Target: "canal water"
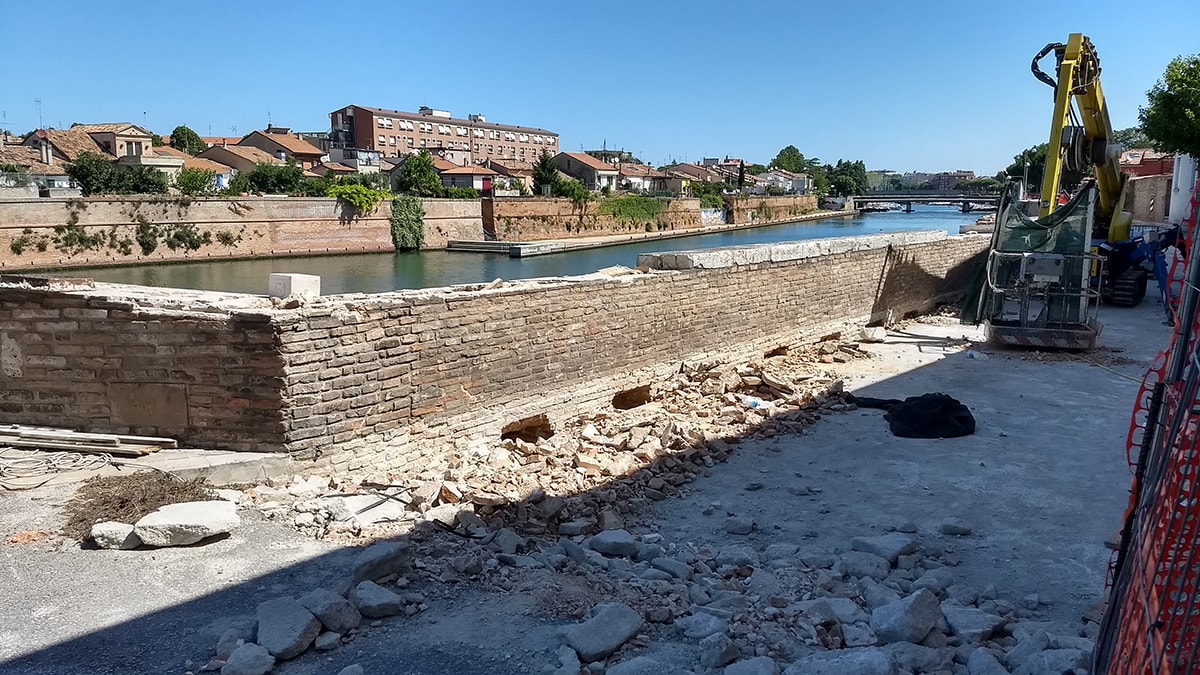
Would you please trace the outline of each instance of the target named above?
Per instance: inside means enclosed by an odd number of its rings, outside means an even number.
[[[124,267],[77,269],[55,272],[64,276],[88,276],[98,281],[151,286],[265,294],[270,273],[301,273],[321,276],[321,294],[368,293],[486,282],[499,278],[507,280],[586,274],[611,265],[634,266],[639,253],[700,249],[915,230],[944,230],[957,235],[960,225],[974,223],[980,214],[962,214],[956,208],[918,205],[912,213],[888,212],[642,242],[521,259],[510,258],[506,255],[439,251],[412,253],[380,253],[147,265]]]

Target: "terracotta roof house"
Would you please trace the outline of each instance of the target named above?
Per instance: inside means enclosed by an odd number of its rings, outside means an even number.
[[[14,174],[0,172],[0,187],[33,187],[29,183],[49,189],[69,189],[72,183],[65,171],[65,165],[61,162],[50,164],[42,161],[42,154],[39,149],[15,143],[0,142],[0,164],[18,168],[18,172]]]
[[[618,165],[619,183],[625,189],[644,191],[663,191],[667,189],[666,184],[667,174],[659,171],[648,165],[632,163],[622,163]]]
[[[322,162],[325,153],[318,148],[294,135],[287,133],[260,131],[253,131],[241,140],[237,145],[254,147],[264,151],[280,159],[293,159],[302,169],[308,169]]]
[[[564,153],[559,153],[554,159],[559,170],[584,184],[590,190],[600,190],[606,187],[613,189],[617,187],[618,170],[616,165],[609,164],[584,153]]]
[[[231,167],[238,172],[247,172],[252,170],[259,164],[283,165],[285,162],[266,152],[251,146],[213,146],[200,153],[197,157],[211,160]]]
[[[433,154],[431,157],[434,170],[440,176],[444,171],[452,169],[459,168],[456,164]],[[396,158],[392,158],[393,166],[387,171],[393,184],[398,176],[405,162],[414,155],[408,155]]]
[[[78,124],[67,130],[39,129],[27,138],[24,145],[38,150],[43,163],[52,165],[56,162],[73,162],[82,154],[90,152],[112,160],[122,166],[147,166],[160,170],[172,179],[184,165],[180,158],[156,153],[150,133],[131,123],[108,123],[104,124]]]
[[[1174,169],[1174,155],[1170,153],[1159,152],[1149,148],[1136,148],[1123,151],[1119,159],[1121,171],[1129,175],[1135,177],[1168,174],[1172,174]]]
[[[208,147],[221,146],[236,146],[242,139],[242,137],[201,137],[201,139]]]
[[[328,174],[332,174],[337,176],[353,174],[357,173],[356,169],[339,162],[323,162],[312,167],[311,172],[316,175],[321,176]]]
[[[494,177],[498,175],[494,170],[478,165],[469,165],[460,167],[456,166],[439,171],[444,186],[448,188],[461,187],[473,188],[479,191],[487,191],[491,189]]]
[[[193,156],[169,146],[161,146],[154,149],[160,155],[166,154],[180,158],[183,162],[183,168],[194,168],[212,171],[216,174],[218,188],[226,187],[234,174],[234,169],[230,166],[204,157]]]
[[[669,175],[674,175],[686,178],[692,181],[699,182],[714,182],[721,183],[725,182],[725,176],[722,174],[707,167],[689,163],[678,163],[663,170]]]

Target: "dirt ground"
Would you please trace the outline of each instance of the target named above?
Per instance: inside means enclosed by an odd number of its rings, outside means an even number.
[[[805,434],[745,440],[731,457],[672,497],[624,518],[633,534],[659,533],[665,542],[703,546],[791,544],[838,553],[849,549],[850,539],[914,523],[924,546],[938,548],[959,578],[980,588],[994,584],[1002,598],[1020,599],[1036,592],[1048,621],[1074,621],[1101,597],[1110,552],[1103,543],[1117,531],[1131,481],[1123,446],[1138,379],[1169,337],[1158,302],[1149,297],[1138,309],[1103,309],[1102,364],[981,346],[970,359],[961,339],[980,340],[979,331],[941,319],[907,322],[882,343],[864,346],[877,356],[829,366],[840,370],[849,391],[867,396],[897,398],[939,391],[957,397],[972,410],[979,425],[975,436],[943,440],[898,439],[889,434],[881,411],[864,409],[826,416]],[[244,525],[227,538],[196,547],[127,551],[86,550],[58,534],[72,485],[0,494],[0,656],[0,673],[186,673],[203,666],[224,629],[252,624],[255,604],[283,595],[297,595],[342,579],[357,550],[306,537],[251,510],[243,511]],[[369,673],[530,673],[556,666],[561,627],[593,602],[603,601],[606,589],[552,573],[502,568],[487,583],[421,581],[412,588],[423,594],[428,608],[412,617],[399,616],[367,629],[352,642],[328,654],[308,653],[272,671],[293,675],[331,673],[357,662]],[[722,525],[730,515],[753,517],[757,528],[749,535],[729,535]],[[941,535],[940,524],[948,517],[960,517],[974,526],[971,536]],[[468,544],[420,541],[423,551]]]

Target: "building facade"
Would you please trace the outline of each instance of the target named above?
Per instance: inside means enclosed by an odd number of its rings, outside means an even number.
[[[351,105],[330,113],[330,148],[351,148],[376,151],[385,157],[397,157],[418,152],[422,149],[460,165],[478,164],[490,159],[511,159],[535,161],[543,149],[553,155],[558,154],[558,135],[545,129],[490,123],[481,115],[471,115],[466,119],[453,118],[449,112],[423,107],[415,113]]]

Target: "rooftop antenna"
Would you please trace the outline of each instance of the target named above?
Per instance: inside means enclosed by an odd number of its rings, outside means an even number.
[[[40,129],[44,127],[42,116],[42,101],[40,98],[36,98],[34,101],[38,111],[39,123],[38,128]]]
[[[268,129],[271,128],[272,124],[271,116],[271,112],[269,110],[267,111],[268,115]]]

